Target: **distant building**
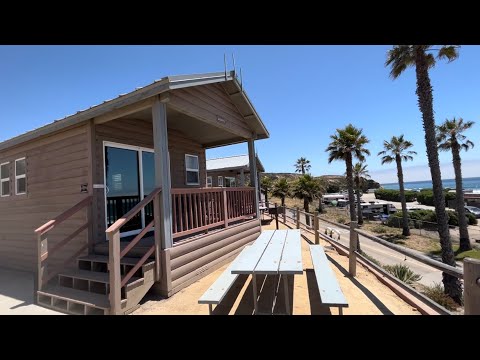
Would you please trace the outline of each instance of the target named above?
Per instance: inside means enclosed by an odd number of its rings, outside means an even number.
[[[237,155],[235,156],[225,157],[221,158],[209,159],[206,160],[207,179],[207,187],[240,187],[250,183],[250,172],[249,155]],[[258,177],[260,180],[260,174],[265,171],[265,170],[257,154],[256,156],[256,164]]]

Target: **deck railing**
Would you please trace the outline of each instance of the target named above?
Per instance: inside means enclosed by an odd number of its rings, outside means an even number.
[[[89,247],[88,236],[86,242],[70,257],[59,266],[53,269],[48,267],[48,258],[56,253],[72,240],[85,230],[88,230],[91,224],[91,213],[87,210],[87,221],[69,235],[49,249],[48,242],[48,233],[80,211],[90,205],[92,201],[92,196],[88,196],[73,206],[62,213],[54,219],[47,222],[34,231],[37,238],[37,290],[42,290],[43,286],[45,285],[67,265],[73,261],[77,257]]]
[[[156,225],[155,230],[160,229],[160,224],[155,222],[161,221],[158,215],[152,221],[143,228],[141,232],[122,250],[120,244],[120,229],[145,208],[153,201],[154,203],[154,208],[159,208],[159,206],[161,188],[157,188],[107,229],[106,233],[109,240],[109,263],[110,291],[109,295],[112,315],[121,313],[121,288],[125,286],[130,279],[135,273],[147,260],[155,251],[157,245],[153,244],[132,269],[122,278],[120,270],[120,260]],[[156,254],[156,273],[159,273],[158,267],[161,265],[158,262],[159,254]]]
[[[255,199],[255,189],[252,187],[233,187],[231,188],[208,188],[186,189],[171,189],[172,199],[172,226],[173,238],[177,238],[183,236],[207,230],[216,227],[228,227],[229,223],[250,217],[255,216],[256,212]]]

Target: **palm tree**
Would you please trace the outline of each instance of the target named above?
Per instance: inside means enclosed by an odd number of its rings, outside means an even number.
[[[318,180],[314,179],[310,174],[306,174],[299,177],[293,184],[292,189],[292,193],[295,198],[303,199],[304,203],[304,211],[309,213],[309,204],[315,199],[321,197],[321,186]],[[310,220],[308,216],[306,216],[306,224],[310,226]]]
[[[454,118],[451,120],[446,119],[444,123],[437,127],[437,136],[438,148],[443,151],[447,151],[451,150],[452,154],[454,171],[455,171],[456,192],[456,205],[458,216],[460,236],[460,245],[459,250],[460,252],[467,251],[472,249],[469,237],[467,220],[465,212],[465,205],[463,189],[460,152],[462,149],[466,151],[474,147],[474,143],[469,140],[466,140],[466,136],[461,133],[471,128],[475,124],[472,121],[464,122],[462,118],[456,119]]]
[[[379,152],[377,156],[383,155],[381,161],[382,165],[394,162],[396,162],[397,170],[397,175],[399,183],[400,195],[403,219],[403,230],[402,234],[405,236],[410,236],[409,222],[409,218],[407,210],[404,186],[402,163],[404,161],[413,160],[413,155],[417,154],[415,151],[407,150],[414,145],[409,141],[404,139],[404,135],[403,134],[398,137],[393,136],[390,141],[384,141],[384,150]]]
[[[365,161],[365,154],[370,155],[369,150],[364,147],[369,141],[367,137],[362,134],[362,129],[357,129],[351,123],[343,129],[337,129],[337,133],[330,136],[332,141],[326,149],[329,153],[329,157],[328,162],[330,163],[335,160],[341,160],[346,162],[346,176],[348,192],[350,212],[350,217],[351,221],[356,221],[354,192],[353,177],[353,156],[360,161]]]
[[[434,200],[442,253],[442,262],[452,266],[456,266],[451,240],[449,235],[448,220],[445,208],[445,198],[441,178],[441,173],[439,163],[433,107],[433,100],[432,87],[429,75],[429,69],[435,65],[437,59],[447,59],[449,63],[458,57],[458,46],[451,45],[434,48],[430,45],[397,45],[388,51],[385,66],[390,66],[390,76],[394,79],[398,78],[408,67],[414,67],[416,72],[416,92],[418,99],[418,103],[422,116],[428,160],[432,180]],[[443,272],[443,281],[445,293],[458,303],[461,304],[462,293],[461,282],[455,277]],[[432,51],[437,51],[437,57],[433,55]]]
[[[353,174],[356,191],[357,197],[357,208],[358,220],[358,224],[363,224],[363,219],[361,205],[360,206],[361,197],[360,193],[362,182],[363,184],[364,179],[369,178],[371,177],[368,173],[367,166],[360,162],[359,162],[354,165],[353,170]]]
[[[285,197],[289,196],[290,192],[290,185],[287,180],[286,178],[279,178],[273,185],[272,192],[272,196],[280,197],[281,201],[281,207],[285,206]]]
[[[303,157],[300,157],[294,165],[296,169],[295,172],[298,172],[302,174],[303,175],[305,175],[306,171],[308,173],[311,167],[310,162],[310,161]]]
[[[265,195],[265,204],[268,205],[268,193],[270,192],[273,185],[273,182],[271,178],[267,176],[262,176],[260,184],[261,190]]]

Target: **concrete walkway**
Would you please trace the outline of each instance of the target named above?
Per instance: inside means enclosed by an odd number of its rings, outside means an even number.
[[[34,285],[34,276],[32,273],[9,270],[0,267],[0,315],[64,315],[61,313],[35,305],[33,301]]]

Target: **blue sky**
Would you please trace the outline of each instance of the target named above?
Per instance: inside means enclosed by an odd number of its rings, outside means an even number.
[[[329,135],[350,122],[361,128],[371,141],[368,147],[372,153],[367,162],[373,178],[381,183],[394,182],[396,178],[395,165],[382,166],[376,154],[382,149],[383,140],[404,133],[406,138],[413,142],[418,155],[413,162],[404,165],[406,181],[429,180],[421,117],[417,106],[414,69],[410,70],[393,82],[384,66],[386,52],[391,46],[220,46],[0,46],[0,140],[4,140],[114,97],[168,75],[223,71],[223,53],[229,54],[229,69],[232,65],[230,54],[235,54],[237,68],[242,67],[244,87],[269,131],[272,138],[256,142],[258,153],[268,172],[294,172],[294,161],[302,155],[312,161],[312,175],[343,174],[346,168],[341,161],[328,164],[325,149],[329,142]],[[480,95],[479,46],[462,46],[459,60],[449,64],[441,62],[430,72],[434,91],[434,108],[437,123],[454,116],[478,122],[467,136],[479,146],[461,156],[464,161],[463,172],[465,177],[480,176],[480,124],[478,102]],[[248,152],[245,143],[206,151],[208,157],[228,156]],[[440,153],[443,178],[453,178],[450,153]]]

